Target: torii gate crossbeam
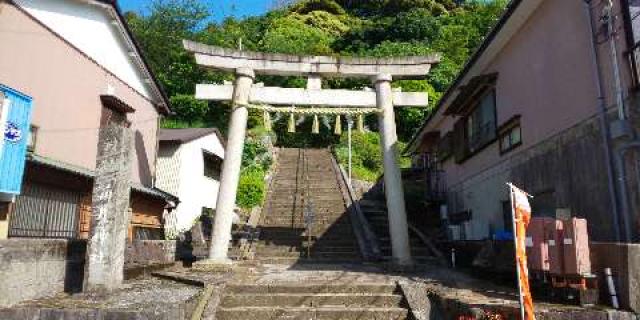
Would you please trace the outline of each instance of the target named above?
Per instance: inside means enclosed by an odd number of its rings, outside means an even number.
[[[250,103],[281,105],[320,105],[328,107],[375,107],[379,109],[379,123],[384,164],[384,178],[393,260],[398,266],[407,266],[412,264],[409,242],[405,203],[400,171],[397,159],[397,140],[394,106],[426,107],[428,102],[427,93],[406,93],[395,91],[391,88],[392,78],[408,78],[423,77],[429,72],[432,65],[439,62],[438,56],[379,59],[359,58],[342,58],[311,56],[297,56],[239,51],[211,46],[184,40],[184,47],[195,55],[197,64],[205,67],[236,72],[235,85],[198,85],[196,97],[204,100],[232,101],[233,107],[229,128],[229,133],[221,177],[209,255],[209,262],[215,264],[230,262],[227,256],[231,235],[232,221],[241,167],[241,161],[248,117],[247,107]],[[375,87],[376,92],[320,89],[320,77],[369,77]],[[254,84],[255,73],[274,75],[310,77],[306,89],[265,87]]]

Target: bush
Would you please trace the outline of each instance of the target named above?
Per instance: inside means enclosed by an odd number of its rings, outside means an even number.
[[[257,168],[251,168],[242,172],[239,183],[237,197],[237,203],[241,208],[248,209],[261,205],[265,194],[265,185],[264,180],[265,172]]]
[[[352,132],[352,173],[355,179],[374,182],[382,175],[384,170],[383,165],[383,158],[380,143],[380,137],[378,132],[367,132],[363,133],[357,132]],[[346,168],[348,165],[348,137],[345,132],[341,137],[340,142],[335,150],[338,161]],[[400,167],[407,167],[410,163],[410,159],[398,155],[398,159]],[[400,152],[404,149],[405,144],[399,141],[397,147],[397,151]]]

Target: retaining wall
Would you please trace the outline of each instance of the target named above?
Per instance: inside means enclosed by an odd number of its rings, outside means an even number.
[[[177,253],[177,241],[149,240],[135,240],[137,241],[128,242],[125,253],[125,265],[130,264],[166,263],[175,262],[179,256]]]
[[[84,266],[86,252],[86,240],[40,239],[10,239],[0,241],[0,307],[6,307],[14,305],[22,301],[45,297],[64,292],[79,292],[83,290]],[[181,245],[177,245],[176,241],[140,241],[127,242],[125,257],[125,269],[138,268],[142,266],[168,264],[174,262],[187,254]]]
[[[75,241],[44,239],[11,239],[9,240],[0,240],[0,293],[0,306],[10,306],[22,301],[56,294],[64,291],[71,292],[81,291],[82,286],[84,258],[86,251],[86,241]]]
[[[603,242],[593,242],[590,244],[592,263],[592,269],[600,278],[601,291],[605,303],[609,303],[610,299],[607,295],[608,291],[603,271],[607,267],[611,268],[615,281],[620,303],[623,308],[631,310],[640,314],[640,244],[617,243]]]

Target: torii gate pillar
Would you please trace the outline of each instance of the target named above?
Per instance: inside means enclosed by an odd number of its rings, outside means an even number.
[[[227,256],[231,238],[231,234],[237,190],[239,181],[248,117],[248,111],[246,106],[249,102],[249,98],[255,75],[253,70],[248,68],[238,68],[236,72],[236,76],[232,102],[233,106],[228,132],[227,145],[222,171],[214,221],[209,254],[209,262],[216,263],[231,263]]]
[[[398,164],[397,155],[397,146],[398,140],[396,132],[396,127],[393,100],[393,95],[391,86],[392,76],[388,74],[381,74],[372,79],[375,85],[378,108],[382,111],[379,116],[379,128],[381,135],[381,144],[383,156],[385,190],[392,250],[393,263],[399,266],[407,267],[413,265],[410,249],[406,211],[401,174]]]

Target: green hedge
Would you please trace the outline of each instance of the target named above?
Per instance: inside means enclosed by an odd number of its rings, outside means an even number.
[[[258,168],[251,168],[243,171],[240,178],[237,196],[237,205],[246,209],[261,205],[265,194],[265,183],[264,179],[265,175],[264,171]]]

